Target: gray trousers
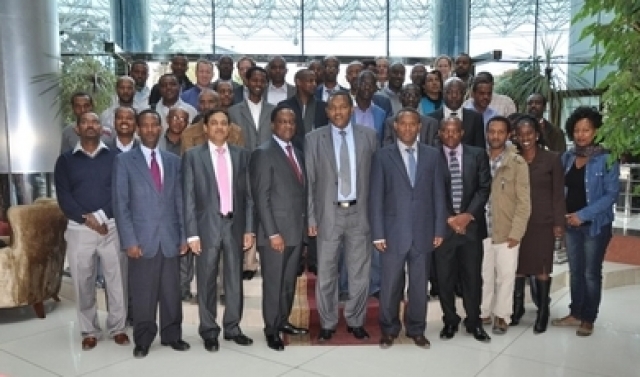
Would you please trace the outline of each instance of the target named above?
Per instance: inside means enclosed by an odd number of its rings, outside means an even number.
[[[223,219],[221,229],[214,231],[220,231],[222,242],[218,245],[203,245],[201,256],[196,256],[196,279],[197,285],[200,323],[199,328],[199,333],[203,340],[218,338],[220,331],[220,327],[217,323],[217,281],[219,266],[219,260],[222,255],[224,276],[223,282],[225,294],[225,309],[223,317],[223,327],[225,336],[238,336],[241,332],[239,325],[242,317],[243,305],[242,256],[243,258],[242,240],[234,239],[231,229],[233,220]]]
[[[371,262],[371,244],[370,233],[364,231],[357,215],[357,206],[347,208],[337,207],[335,223],[332,229],[319,230],[320,234],[317,238],[318,252],[318,270],[316,288],[317,305],[322,328],[332,330],[336,328],[338,321],[339,297],[338,286],[339,274],[340,244],[344,243],[345,267],[348,276],[349,300],[345,303],[344,313],[347,325],[353,327],[363,326],[366,318],[366,305],[368,296]]]
[[[70,223],[65,232],[65,239],[67,243],[67,255],[77,301],[77,306],[80,329],[83,337],[100,337],[102,332],[98,319],[96,301],[96,287],[97,261],[100,260],[105,279],[108,304],[108,313],[106,325],[110,337],[125,332],[127,309],[127,281],[126,277],[127,263],[125,253],[121,252],[115,222],[111,219],[107,224],[109,230],[107,235],[103,236],[83,225]]]

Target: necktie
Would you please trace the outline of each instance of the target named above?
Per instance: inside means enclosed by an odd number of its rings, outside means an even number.
[[[156,158],[156,153],[155,151],[151,151],[151,155],[150,172],[155,185],[158,191],[162,191],[162,182],[160,168]]]
[[[449,168],[451,179],[451,191],[453,208],[456,213],[459,213],[461,204],[463,189],[463,184],[462,180],[461,167],[456,154],[456,151],[450,151]]]
[[[414,153],[414,148],[407,148],[406,151],[408,155],[407,163],[407,167],[410,181],[412,188],[415,184],[416,166],[417,165],[416,160]]]
[[[233,211],[230,190],[229,172],[226,159],[225,158],[225,148],[217,148],[216,169],[216,177],[220,200],[220,212],[225,215]]]
[[[303,183],[301,170],[300,169],[294,158],[292,151],[292,147],[291,145],[287,145],[286,147],[288,160],[292,167],[295,173],[297,178],[300,183]]]
[[[346,137],[346,132],[343,130],[338,132],[341,136],[341,144],[339,152],[339,160],[340,166],[339,171],[340,189],[340,193],[344,198],[348,197],[352,190],[351,185],[351,173],[349,153]]]

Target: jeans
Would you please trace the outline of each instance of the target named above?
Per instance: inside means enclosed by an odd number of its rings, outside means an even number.
[[[566,242],[570,273],[570,284],[571,302],[570,307],[571,315],[580,320],[591,323],[595,322],[601,300],[602,280],[602,267],[607,247],[612,237],[612,225],[608,224],[602,227],[599,234],[595,236],[589,236],[589,226],[568,227],[566,233]]]

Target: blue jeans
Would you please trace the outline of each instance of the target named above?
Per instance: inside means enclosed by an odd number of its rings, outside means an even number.
[[[601,300],[602,280],[602,267],[606,250],[612,236],[612,225],[608,224],[602,227],[599,234],[595,236],[589,236],[589,225],[577,227],[568,227],[566,231],[566,242],[568,259],[570,271],[570,287],[571,299],[570,310],[572,316],[583,321],[591,323],[595,322]]]

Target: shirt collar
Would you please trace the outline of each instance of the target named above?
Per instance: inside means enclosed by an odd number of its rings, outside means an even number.
[[[456,148],[452,149],[444,145],[443,144],[443,148],[448,158],[451,151],[455,151],[456,153],[456,155],[461,155],[462,151],[462,143],[460,143]]]
[[[132,139],[130,143],[126,145],[122,144],[119,138],[116,136],[115,140],[116,142],[116,147],[121,150],[129,150],[134,146],[135,142],[135,137],[133,138]]]
[[[406,151],[407,148],[413,148],[415,153],[416,150],[417,152],[417,140],[411,145],[406,145],[398,139],[397,142],[398,148],[402,151]]]
[[[372,113],[373,106],[373,102],[371,102],[369,107],[368,108],[364,110],[360,109],[360,107],[355,104],[354,105],[354,109],[359,112],[362,113],[369,114],[367,113]]]
[[[207,142],[210,150],[212,154],[217,152],[218,147],[219,148],[223,148],[224,151],[227,152],[229,151],[227,142],[226,142],[220,147],[216,145],[212,142],[209,139]]]
[[[341,131],[345,131],[347,135],[349,135],[352,129],[352,126],[350,121],[347,126],[343,129],[341,129],[332,124],[331,123],[332,132],[335,134],[339,135],[340,130]]]
[[[274,134],[272,136],[276,142],[280,145],[282,149],[286,149],[287,146],[291,146],[291,142],[286,142]]]
[[[285,92],[287,91],[287,87],[286,83],[282,83],[284,84],[280,87],[278,87],[274,86],[272,82],[269,82],[269,85],[268,90],[271,91],[276,91]]]
[[[151,153],[152,151],[155,152],[156,158],[160,155],[160,152],[157,144],[155,148],[151,149],[141,144],[140,147],[142,152],[145,157],[150,159],[151,157]]]
[[[90,153],[84,150],[82,146],[80,141],[79,140],[76,144],[75,148],[73,149],[72,154],[74,154],[80,151],[86,155],[93,158],[99,154],[101,150],[106,149],[104,150],[109,150],[108,146],[102,141],[101,140],[96,150],[92,153]]]

